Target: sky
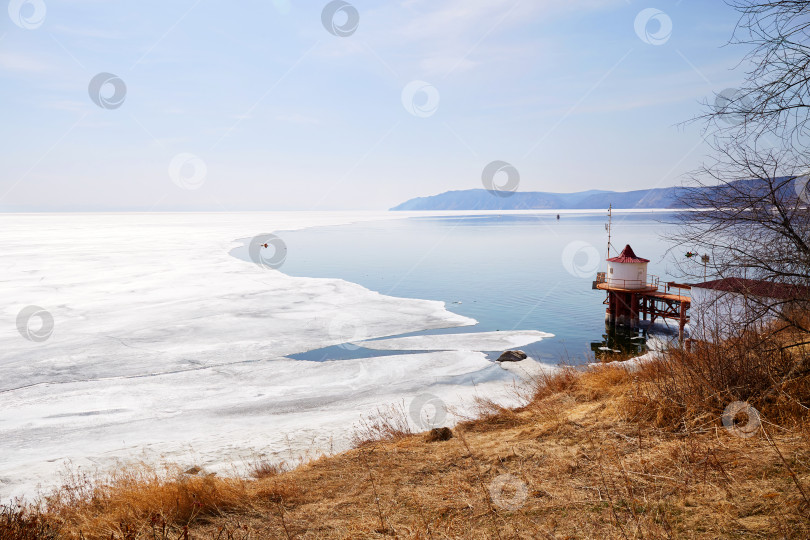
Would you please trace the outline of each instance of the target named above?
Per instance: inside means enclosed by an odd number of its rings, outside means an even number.
[[[710,152],[700,123],[689,123],[716,94],[742,83],[744,48],[728,45],[738,16],[720,0],[643,1],[619,0],[336,0],[245,0],[238,2],[191,0],[120,2],[100,0],[10,0],[0,14],[0,211],[105,211],[384,210],[413,197],[482,187],[482,172],[493,160],[506,162],[519,172],[519,191],[573,192],[591,189],[628,190],[678,185]]]

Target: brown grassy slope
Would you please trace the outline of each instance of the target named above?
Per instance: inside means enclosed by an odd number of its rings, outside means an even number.
[[[610,365],[583,374],[567,371],[539,382],[533,401],[521,410],[490,409],[482,418],[456,426],[451,440],[430,442],[425,434],[400,435],[332,457],[319,459],[286,473],[267,469],[260,479],[237,480],[212,477],[125,471],[106,486],[78,483],[50,501],[50,517],[61,521],[66,538],[105,538],[422,538],[810,538],[810,507],[806,498],[810,484],[810,433],[802,413],[779,426],[766,423],[771,412],[763,411],[764,429],[745,439],[722,427],[718,408],[707,403],[696,426],[668,413],[671,403],[649,401],[672,381],[666,377],[683,377],[679,367],[647,368],[635,373]]]

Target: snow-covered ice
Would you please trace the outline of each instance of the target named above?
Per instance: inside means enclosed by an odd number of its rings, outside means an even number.
[[[224,214],[0,214],[0,288],[4,302],[0,312],[0,500],[53,486],[66,463],[103,470],[121,460],[145,459],[202,465],[211,470],[228,471],[260,455],[288,460],[346,447],[354,423],[380,405],[395,402],[413,403],[419,395],[437,395],[452,410],[462,410],[477,394],[509,401],[514,374],[488,360],[481,351],[511,347],[549,337],[541,332],[520,332],[497,337],[479,334],[449,337],[431,336],[375,341],[375,348],[435,351],[351,360],[316,362],[292,360],[286,356],[347,342],[346,327],[354,341],[475,324],[474,320],[449,312],[442,302],[389,297],[342,280],[289,277],[280,270],[262,268],[237,254],[256,235],[314,226],[408,217],[411,213],[273,213]],[[19,312],[30,305],[40,306],[53,316],[54,330],[45,341],[26,340],[16,326]],[[27,330],[36,334],[40,319],[33,317]],[[294,256],[295,245],[288,245],[289,256]]]
[[[364,341],[357,344],[363,347],[376,350],[409,350],[413,351],[448,350],[500,351],[532,344],[546,338],[554,337],[553,334],[539,331],[497,331],[495,332],[488,332],[410,336],[397,338]]]

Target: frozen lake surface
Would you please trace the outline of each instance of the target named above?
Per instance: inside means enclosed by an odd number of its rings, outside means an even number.
[[[0,363],[0,500],[49,488],[57,482],[65,464],[101,471],[127,460],[166,461],[223,472],[236,471],[258,457],[288,461],[347,448],[352,425],[384,403],[404,403],[417,427],[442,402],[442,423],[453,423],[453,411],[465,412],[476,395],[514,401],[512,386],[521,366],[502,367],[486,359],[485,350],[536,343],[547,335],[539,331],[464,334],[466,338],[422,337],[376,343],[380,356],[321,361],[293,359],[289,356],[346,343],[348,327],[352,342],[476,324],[473,318],[450,312],[442,301],[387,296],[341,279],[290,276],[237,256],[257,234],[410,217],[410,213],[273,213],[225,214],[14,214],[0,216],[0,287],[4,301],[1,310]],[[18,317],[29,306],[39,306],[53,318],[52,334],[37,315],[19,321]],[[540,365],[529,359],[526,371]],[[393,354],[404,346],[413,352]]]

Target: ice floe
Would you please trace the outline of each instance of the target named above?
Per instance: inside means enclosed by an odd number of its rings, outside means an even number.
[[[362,341],[356,344],[369,349],[380,350],[405,350],[414,351],[447,350],[494,351],[501,351],[531,344],[554,336],[549,333],[538,331],[495,331],[491,332],[434,334],[386,339]]]

